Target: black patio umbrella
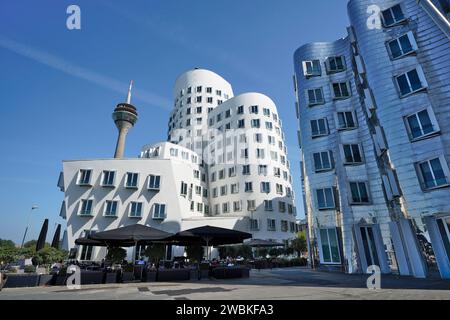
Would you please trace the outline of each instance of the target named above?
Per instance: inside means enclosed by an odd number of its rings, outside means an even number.
[[[284,246],[284,244],[276,242],[271,240],[255,239],[251,239],[250,241],[246,242],[244,242],[244,244],[252,247],[277,247]]]
[[[44,248],[48,229],[48,219],[45,219],[39,235],[38,239],[36,243],[36,251],[38,251]]]
[[[80,245],[97,246],[107,246],[107,243],[103,241],[96,240],[90,239],[86,237],[82,237],[75,240],[75,242],[76,245]]]
[[[57,249],[59,248],[60,238],[61,224],[58,224],[58,225],[55,232],[51,245],[52,247]]]
[[[179,232],[173,236],[166,239],[166,241],[171,242],[175,244],[182,245],[192,245],[213,246],[229,244],[233,244],[242,243],[244,240],[253,237],[250,233],[243,232],[235,230],[217,227],[207,225],[200,227],[194,228]]]
[[[109,244],[112,243],[117,244],[121,246],[127,246],[127,244],[133,245],[151,243],[159,240],[163,240],[173,235],[173,234],[151,227],[139,224],[131,225],[106,231],[95,233],[88,236],[89,239],[103,241]]]

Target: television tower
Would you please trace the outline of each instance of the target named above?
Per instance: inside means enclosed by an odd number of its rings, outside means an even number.
[[[118,129],[119,133],[116,146],[114,158],[122,158],[123,156],[125,145],[126,136],[128,132],[128,130],[134,126],[138,119],[137,109],[131,104],[131,93],[133,82],[133,80],[131,80],[128,92],[126,103],[119,103],[116,107],[112,115],[114,121]]]

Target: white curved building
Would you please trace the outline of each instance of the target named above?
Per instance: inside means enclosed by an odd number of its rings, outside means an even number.
[[[132,159],[107,159],[63,161],[63,170],[58,185],[66,194],[60,213],[67,221],[67,237],[69,248],[74,248],[74,241],[90,232],[102,231],[136,223],[149,225],[172,233],[204,225],[211,225],[253,233],[253,238],[283,241],[294,238],[298,228],[287,151],[276,107],[273,101],[265,95],[257,93],[246,93],[234,97],[231,85],[219,75],[205,69],[195,69],[178,76],[174,89],[174,107],[169,120],[168,141],[144,146],[139,157]],[[78,250],[77,257],[82,260],[101,259],[105,253],[103,249],[84,246]]]

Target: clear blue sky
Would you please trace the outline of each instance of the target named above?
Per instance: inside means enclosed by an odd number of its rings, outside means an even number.
[[[0,107],[2,118],[0,129],[0,238],[21,241],[30,209],[34,203],[40,206],[33,214],[31,234],[27,239],[36,238],[44,218],[50,218],[48,239],[52,236],[55,223],[64,223],[59,214],[63,194],[56,186],[62,159],[100,158],[113,156],[117,131],[110,116],[115,105],[125,99],[128,81],[134,78],[136,91],[133,102],[139,110],[140,120],[128,136],[125,156],[137,156],[143,144],[166,140],[167,123],[172,101],[172,86],[178,75],[194,67],[207,68],[220,74],[232,84],[236,94],[248,91],[257,91],[269,95],[277,105],[284,127],[298,205],[301,209],[300,175],[292,79],[293,69],[292,57],[296,48],[305,43],[315,41],[332,41],[343,36],[347,25],[346,0],[277,0],[170,1],[166,0],[106,1],[2,0],[0,4]],[[81,30],[67,30],[66,25],[66,7],[75,3],[81,7]]]

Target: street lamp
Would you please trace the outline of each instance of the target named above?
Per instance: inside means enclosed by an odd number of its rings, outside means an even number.
[[[33,211],[34,210],[40,208],[36,205],[33,205],[31,208],[28,220],[27,227],[26,227],[22,242],[21,247],[22,248],[23,248],[25,240],[28,230],[30,226],[32,213]]]

